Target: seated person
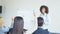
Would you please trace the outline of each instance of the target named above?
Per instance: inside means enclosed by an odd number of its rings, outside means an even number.
[[[4,34],[4,32],[2,32],[2,28],[3,20],[1,16],[0,18],[0,34]]]
[[[3,19],[4,18],[0,17],[0,34],[5,34],[5,31],[6,33],[9,29],[4,25],[3,26],[4,22],[3,24]]]
[[[14,23],[14,18],[12,18],[12,21],[11,26],[8,32],[7,33],[7,34],[11,34],[11,33],[14,28],[13,29]],[[22,20],[22,17],[18,17],[20,16],[16,17],[20,19],[17,21]],[[23,33],[24,33],[28,30],[25,29],[23,29]]]
[[[49,34],[48,30],[44,30],[42,27],[44,23],[44,21],[42,17],[39,17],[37,18],[38,22],[38,29],[34,32],[32,33],[35,34]]]

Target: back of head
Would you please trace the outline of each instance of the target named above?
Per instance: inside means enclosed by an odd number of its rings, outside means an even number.
[[[42,17],[39,17],[37,18],[38,22],[38,26],[43,26],[44,21]]]
[[[23,34],[22,31],[23,33],[23,29],[24,23],[23,18],[19,16],[15,17],[14,20],[13,30],[12,34]]]

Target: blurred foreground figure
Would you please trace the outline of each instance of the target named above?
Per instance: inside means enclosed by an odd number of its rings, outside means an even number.
[[[4,34],[4,32],[2,32],[2,31],[3,19],[4,18],[0,17],[0,34]]]
[[[0,18],[0,29],[2,26],[3,22],[3,18],[1,16]]]

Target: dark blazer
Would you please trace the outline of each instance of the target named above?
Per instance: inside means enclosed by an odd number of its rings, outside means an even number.
[[[43,28],[39,28],[34,32],[31,34],[49,34],[48,30],[47,29],[45,30],[41,29]]]

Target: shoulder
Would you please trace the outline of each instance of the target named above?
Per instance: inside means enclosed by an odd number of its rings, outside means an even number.
[[[40,14],[40,17],[44,15]]]

